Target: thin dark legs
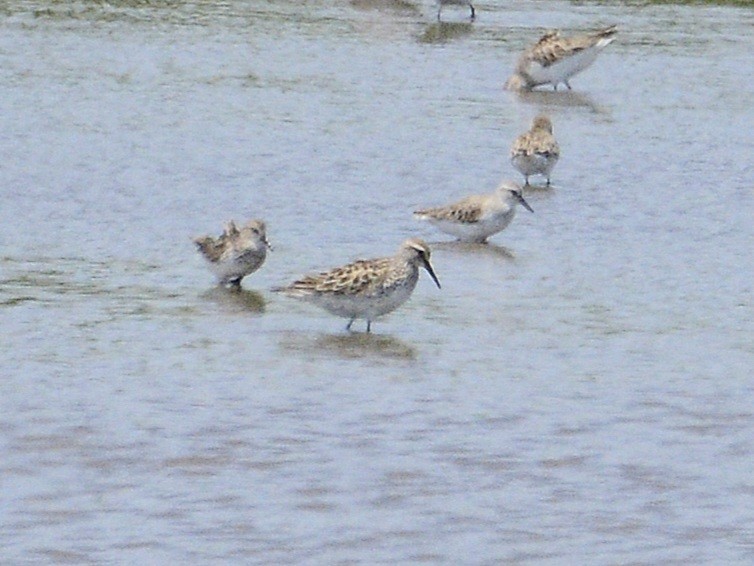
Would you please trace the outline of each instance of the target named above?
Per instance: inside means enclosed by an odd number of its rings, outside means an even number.
[[[351,318],[348,323],[346,327],[346,331],[351,331],[352,324],[354,323],[355,319],[356,318]],[[371,332],[371,320],[367,319],[367,323],[366,332],[369,333]]]

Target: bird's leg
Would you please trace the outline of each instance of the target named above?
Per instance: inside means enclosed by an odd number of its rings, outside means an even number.
[[[566,81],[565,79],[564,83],[566,86],[568,90],[572,90],[572,88],[567,79]]]
[[[366,332],[369,333],[371,332],[371,320],[367,319],[367,327]]]
[[[469,5],[471,12],[470,20],[473,21],[475,20],[475,10],[473,5],[469,1]]]
[[[356,318],[351,318],[348,323],[346,327],[346,331],[350,331],[351,329],[351,327],[355,319]]]

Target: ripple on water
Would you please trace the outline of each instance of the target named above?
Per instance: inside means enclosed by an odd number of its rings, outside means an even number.
[[[746,262],[753,235],[751,178],[752,86],[749,78],[752,10],[648,4],[637,10],[620,3],[484,3],[476,21],[437,24],[431,3],[395,0],[232,2],[34,2],[4,3],[0,37],[5,114],[0,191],[0,313],[0,425],[4,487],[0,547],[4,562],[289,563],[752,563],[752,343],[752,278]],[[366,333],[344,333],[345,321],[266,292],[295,274],[359,253],[381,253],[413,233],[430,238],[442,291],[422,279],[411,302]],[[550,114],[563,153],[553,188],[529,191],[536,214],[521,215],[487,246],[458,245],[411,220],[414,208],[488,190],[502,178],[515,178],[506,151],[539,111]],[[568,91],[512,93],[501,90],[520,50],[547,27],[581,30],[618,21],[619,38]],[[229,218],[260,216],[267,220],[276,251],[239,293],[215,287],[187,238]]]

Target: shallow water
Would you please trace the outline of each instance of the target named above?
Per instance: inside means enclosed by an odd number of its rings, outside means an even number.
[[[0,384],[1,562],[306,563],[751,563],[754,559],[754,484],[752,480],[754,331],[751,252],[754,235],[754,113],[749,72],[754,12],[738,8],[547,2],[479,2],[477,22],[467,23],[463,6],[442,11],[449,23],[437,26],[431,2],[367,1],[273,2],[1,3],[0,254],[0,356],[4,377]],[[390,254],[410,234],[430,240],[442,291],[423,276],[409,304],[373,325],[373,335],[345,333],[345,321],[268,291],[299,275],[354,259]],[[411,218],[411,210],[492,189],[501,177],[517,178],[506,157],[511,142],[540,110],[551,115],[562,151],[551,188],[526,194],[535,214],[524,211],[488,246],[458,245]],[[566,92],[513,95],[501,89],[519,51],[547,27],[581,30],[618,22],[620,37]],[[264,217],[275,252],[237,295],[218,289],[191,245],[190,236],[218,232],[225,220]]]

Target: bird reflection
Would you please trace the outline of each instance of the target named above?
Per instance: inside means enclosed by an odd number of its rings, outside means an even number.
[[[538,90],[522,90],[514,93],[520,101],[529,104],[547,107],[584,107],[597,114],[610,114],[610,109],[598,104],[588,95],[570,90],[566,91]]]
[[[287,350],[293,350],[304,353],[308,356],[321,356],[334,357],[340,359],[368,359],[372,358],[402,360],[415,360],[417,355],[414,347],[394,337],[382,334],[368,333],[323,334],[316,336],[300,333],[288,333],[280,346]]]
[[[442,43],[465,36],[471,33],[473,26],[470,22],[437,22],[429,24],[419,38],[419,43]]]
[[[344,358],[352,358],[377,357],[401,359],[414,359],[416,355],[415,349],[407,344],[391,336],[366,333],[353,333],[351,334],[338,334],[321,336],[315,340],[315,345],[321,349],[335,353]]]
[[[525,189],[527,196],[531,196],[533,193],[536,194],[548,195],[553,193],[555,189],[561,185],[554,183],[550,183],[549,185],[544,183],[530,183]]]
[[[431,245],[434,250],[441,250],[467,254],[471,253],[509,260],[516,259],[515,253],[509,248],[492,243],[472,243],[457,241],[434,242]]]
[[[201,297],[234,311],[243,311],[257,313],[265,312],[266,302],[262,294],[256,291],[240,288],[227,288],[220,286],[216,286],[202,293]]]

